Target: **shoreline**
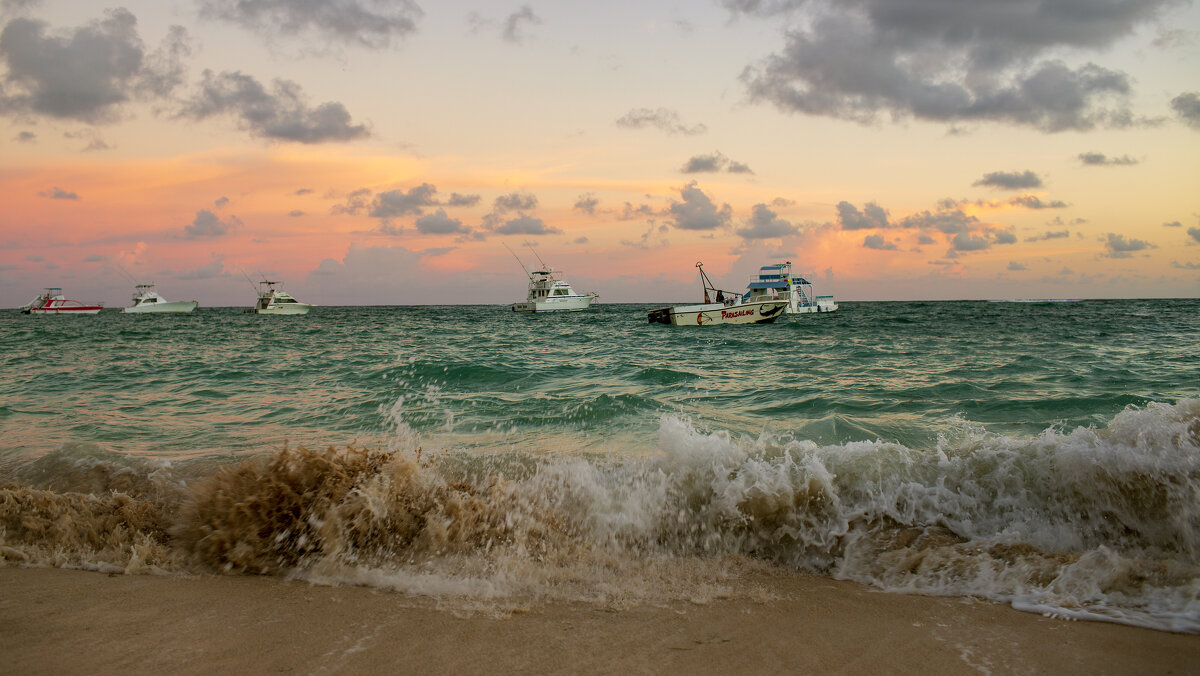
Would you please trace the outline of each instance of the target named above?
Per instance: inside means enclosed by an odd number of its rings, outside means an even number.
[[[613,610],[586,603],[548,602],[502,618],[443,610],[437,600],[361,587],[329,587],[271,577],[119,575],[67,569],[0,566],[0,653],[13,673],[132,673],[397,672],[645,673],[650,672],[742,673],[831,672],[1040,673],[1185,674],[1200,664],[1200,637],[1099,622],[1084,622],[1050,618],[977,599],[888,594],[851,582],[802,575],[758,576],[746,582],[761,586],[773,600],[722,599],[702,604],[677,603]]]

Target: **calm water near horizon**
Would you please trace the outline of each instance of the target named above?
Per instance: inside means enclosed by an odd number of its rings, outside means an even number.
[[[186,316],[31,317],[0,311],[0,486],[16,495],[71,504],[77,519],[100,518],[70,495],[131,496],[160,511],[135,543],[91,541],[57,531],[0,530],[0,542],[37,562],[130,569],[131,547],[141,565],[168,571],[201,568],[283,574],[319,582],[364,584],[499,606],[530,598],[688,598],[736,565],[759,565],[857,580],[886,590],[988,597],[1030,610],[1180,631],[1200,630],[1200,299],[1054,302],[845,302],[839,311],[759,326],[673,327],[646,323],[647,305],[609,304],[571,315],[519,315],[501,306],[319,307],[299,318],[244,315],[239,308],[205,308]],[[253,493],[268,484],[292,486],[297,523],[267,527],[245,507],[283,499]],[[238,490],[237,517],[212,515]]]

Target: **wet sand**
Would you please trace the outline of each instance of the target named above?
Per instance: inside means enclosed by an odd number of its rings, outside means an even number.
[[[884,594],[856,584],[800,575],[756,580],[775,600],[720,599],[709,603],[638,607],[615,611],[581,603],[550,603],[502,618],[438,609],[436,601],[365,588],[329,587],[257,577],[114,575],[82,571],[0,566],[0,650],[7,673],[418,673],[1021,673],[1188,674],[1200,670],[1200,636],[1179,635],[1105,623],[1067,621],[1020,612],[1003,605],[967,599]]]

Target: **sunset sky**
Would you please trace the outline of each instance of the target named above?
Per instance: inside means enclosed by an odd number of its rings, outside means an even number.
[[[250,279],[279,278],[299,299],[319,304],[509,303],[524,298],[526,279],[506,244],[528,264],[537,263],[526,242],[581,291],[599,292],[601,302],[698,301],[697,260],[724,289],[742,289],[759,266],[789,259],[823,293],[845,300],[1200,297],[1200,6],[1173,0],[785,0],[444,2],[379,0],[155,0],[118,3],[0,0],[0,307],[18,307],[47,286],[61,286],[69,298],[126,305],[134,282],[155,282],[165,298],[218,306],[253,304]]]

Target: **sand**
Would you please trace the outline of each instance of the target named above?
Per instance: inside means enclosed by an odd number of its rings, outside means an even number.
[[[856,584],[802,575],[759,579],[775,600],[730,600],[613,610],[580,603],[550,603],[502,618],[438,609],[436,601],[358,587],[325,587],[264,577],[116,575],[84,571],[0,566],[0,654],[6,673],[424,673],[1025,673],[1183,674],[1200,672],[1200,636],[1172,634],[1106,623],[1068,621],[1017,611],[1004,605],[969,599],[886,594]]]

